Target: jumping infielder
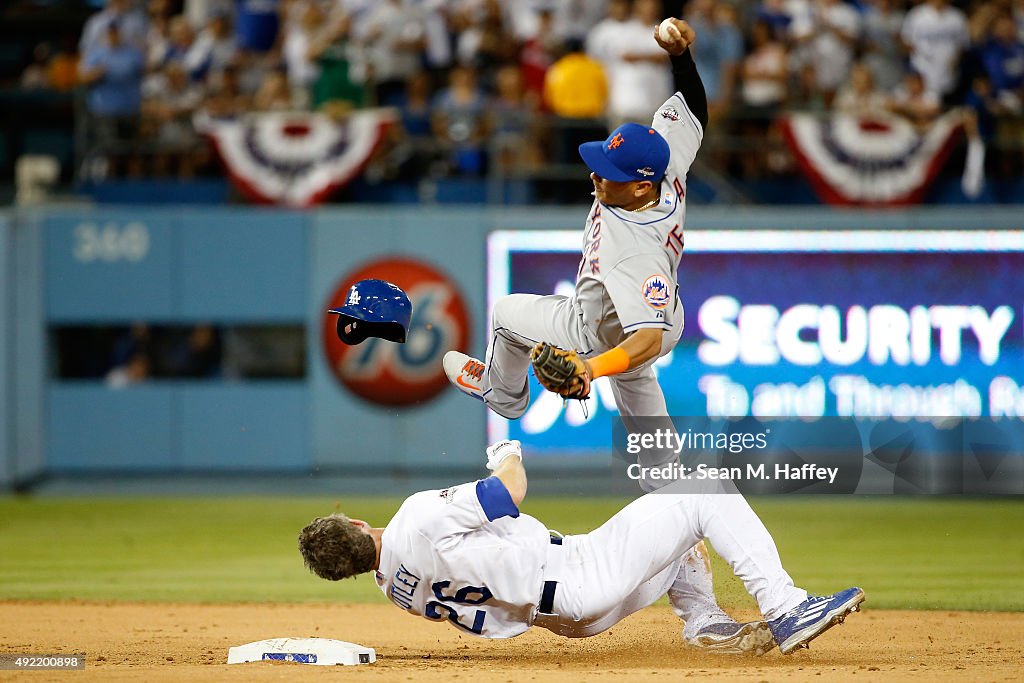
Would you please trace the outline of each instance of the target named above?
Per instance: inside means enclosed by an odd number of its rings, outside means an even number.
[[[573,297],[514,294],[497,301],[492,312],[492,336],[486,364],[455,351],[445,355],[444,366],[449,377],[462,391],[481,400],[498,415],[513,420],[523,415],[529,404],[528,370],[531,350],[539,341],[574,350],[587,358],[589,380],[608,375],[621,415],[667,416],[666,403],[651,365],[674,348],[683,330],[683,308],[677,293],[677,271],[683,249],[683,227],[685,220],[685,178],[700,146],[707,117],[707,104],[703,86],[688,48],[696,36],[686,22],[675,20],[678,37],[671,45],[655,37],[670,54],[677,91],[656,113],[651,127],[628,123],[616,129],[604,142],[583,143],[579,152],[591,170],[595,199],[587,219],[575,293]]]
[[[615,130],[605,141],[581,144],[579,153],[590,168],[595,200],[587,219],[574,297],[513,294],[498,301],[492,312],[492,332],[486,363],[452,350],[442,362],[449,379],[463,392],[483,401],[495,413],[511,420],[521,417],[529,405],[528,371],[531,350],[539,341],[576,351],[586,359],[584,382],[607,375],[621,416],[668,417],[667,406],[651,364],[674,348],[683,331],[683,307],[677,293],[677,271],[684,244],[685,178],[701,143],[708,116],[705,91],[688,48],[697,36],[685,21],[672,20],[675,32],[666,43],[655,29],[655,39],[670,55],[676,91],[655,114],[651,127],[628,123]],[[689,579],[679,581],[669,595],[684,624],[683,637],[690,644],[732,653],[759,652],[772,644],[764,623],[737,624],[717,605],[705,547],[700,545],[685,557]]]
[[[782,566],[773,539],[741,495],[723,492],[718,482],[709,482],[706,491],[682,495],[663,490],[640,497],[590,534],[553,537],[543,523],[518,511],[528,486],[518,441],[504,441],[487,448],[487,466],[494,476],[441,490],[422,491],[408,498],[384,529],[337,514],[313,520],[299,535],[299,548],[307,566],[322,579],[338,580],[373,570],[380,589],[396,606],[416,616],[449,623],[463,632],[487,638],[513,638],[534,625],[571,638],[598,634],[667,593],[680,574],[682,554],[703,538],[710,539],[755,599],[782,653],[786,655],[841,621],[865,599],[862,589],[850,588],[830,596],[812,597],[796,586]]]

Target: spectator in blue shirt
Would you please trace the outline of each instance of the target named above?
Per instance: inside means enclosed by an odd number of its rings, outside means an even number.
[[[119,24],[113,22],[107,25],[105,41],[99,42],[84,55],[80,69],[81,80],[88,86],[87,105],[90,113],[100,117],[128,118],[138,116],[141,102],[141,87],[144,68],[144,56],[138,48],[123,41]]]
[[[995,135],[998,118],[1006,113],[994,96],[994,92],[989,78],[983,74],[979,74],[972,79],[971,88],[965,99],[965,107],[973,113],[974,121],[967,124],[967,131],[969,136],[973,136],[975,128],[978,136],[987,144],[991,142]]]
[[[1018,39],[1013,18],[1005,13],[995,20],[992,27],[992,37],[981,50],[981,60],[989,79],[996,98],[1009,110],[1019,114],[1024,100],[1024,44]]]
[[[243,50],[260,53],[269,52],[274,46],[277,39],[279,27],[279,0],[235,0],[235,34],[239,48]]]
[[[694,45],[693,58],[705,87],[709,108],[709,120],[716,120],[726,113],[732,100],[734,87],[740,64],[744,56],[743,36],[736,22],[736,14],[733,7],[724,3],[716,4],[715,0],[693,0],[687,9],[687,20],[701,38],[699,44]]]
[[[777,40],[784,43],[789,34],[789,27],[793,19],[786,9],[784,0],[762,0],[761,4],[757,7],[754,13],[754,20],[763,22],[770,27],[773,37]]]
[[[436,138],[451,151],[451,165],[454,172],[460,175],[481,175],[485,166],[484,142],[487,136],[487,104],[483,94],[477,84],[475,72],[471,68],[459,65],[452,69],[449,76],[449,87],[435,95],[433,104],[432,124]]]
[[[121,38],[123,42],[131,44],[140,49],[145,46],[148,30],[148,22],[145,14],[129,0],[107,0],[105,8],[101,11],[91,16],[84,25],[79,45],[79,52],[84,55],[90,52],[104,42],[108,25],[115,22],[119,25]]]
[[[86,103],[89,115],[86,127],[90,149],[86,162],[91,166],[94,160],[103,164],[92,168],[97,177],[105,175],[109,169],[108,164],[118,158],[127,159],[129,174],[136,175],[141,173],[138,157],[132,154],[132,142],[137,141],[141,103],[141,89],[146,58],[141,50],[123,40],[119,24],[112,22],[107,25],[105,39],[97,42],[91,50],[84,55],[79,68],[80,79],[88,88]]]

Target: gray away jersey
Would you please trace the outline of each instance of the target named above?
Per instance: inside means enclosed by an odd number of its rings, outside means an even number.
[[[660,203],[644,212],[635,213],[595,201],[587,220],[583,241],[583,255],[579,266],[575,295],[594,348],[582,351],[602,352],[621,344],[630,333],[642,328],[658,328],[666,331],[673,344],[683,329],[683,308],[678,300],[677,271],[683,248],[683,229],[685,218],[685,178],[702,141],[703,133],[701,125],[689,110],[681,94],[677,92],[655,113],[652,127],[666,139],[670,149],[670,159],[662,185]]]
[[[505,638],[520,635],[530,627],[542,590],[542,573],[550,540],[548,529],[536,519],[519,512],[502,483],[495,476],[441,490],[425,491],[409,496],[384,530],[376,582],[384,594],[399,608],[434,621],[446,621],[462,632],[488,638]]]

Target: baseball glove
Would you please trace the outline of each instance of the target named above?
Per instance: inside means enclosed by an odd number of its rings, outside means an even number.
[[[562,349],[542,341],[531,350],[531,362],[538,381],[547,389],[567,399],[586,399],[590,392],[590,374],[586,363],[575,351]]]

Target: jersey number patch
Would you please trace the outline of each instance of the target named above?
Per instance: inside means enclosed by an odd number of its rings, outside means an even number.
[[[432,590],[437,600],[428,602],[425,608],[424,616],[429,619],[440,621],[446,618],[453,624],[461,629],[478,635],[482,634],[483,626],[486,615],[485,610],[476,610],[472,625],[466,625],[458,611],[448,603],[464,605],[479,605],[485,603],[494,596],[486,586],[466,586],[458,590],[452,595],[445,595],[443,591],[450,586],[451,581],[439,581],[432,584]]]

